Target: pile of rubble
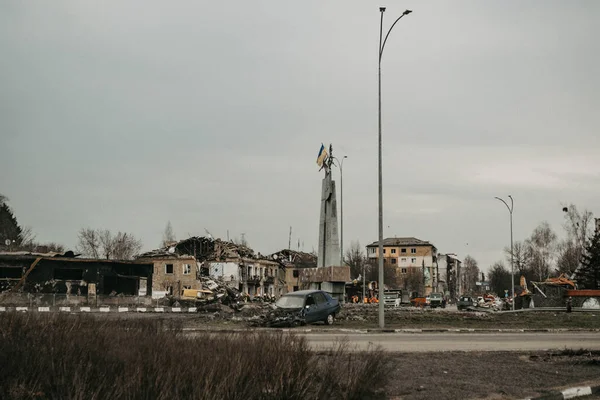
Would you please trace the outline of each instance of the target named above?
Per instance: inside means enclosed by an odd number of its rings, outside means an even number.
[[[206,289],[184,289],[182,295],[178,296],[166,296],[166,302],[171,306],[178,307],[182,306],[187,307],[197,307],[199,311],[211,311],[223,305],[235,310],[241,309],[245,303],[245,299],[242,293],[237,289],[228,285],[223,279],[215,278],[201,277],[202,286]]]

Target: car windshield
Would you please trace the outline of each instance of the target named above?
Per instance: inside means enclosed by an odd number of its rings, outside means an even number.
[[[460,300],[464,301],[468,301],[471,299],[468,297],[464,297]]]
[[[279,299],[275,304],[277,307],[282,308],[299,308],[303,307],[304,303],[304,298],[305,297],[301,296],[287,295],[289,296],[284,296]]]
[[[431,294],[430,297],[433,298],[437,299],[442,298],[442,295],[440,294]]]

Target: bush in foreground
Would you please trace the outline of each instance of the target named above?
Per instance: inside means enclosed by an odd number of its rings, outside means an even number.
[[[151,320],[102,320],[90,315],[31,314],[8,313],[0,315],[0,350],[3,360],[0,366],[0,398],[7,399],[299,399],[363,399],[378,396],[389,378],[388,358],[378,349],[353,353],[345,342],[338,343],[335,349],[316,353],[311,350],[303,337],[290,334],[249,332],[244,334],[185,333],[177,323]]]

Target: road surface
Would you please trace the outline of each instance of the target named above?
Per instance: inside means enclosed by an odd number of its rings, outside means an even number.
[[[526,351],[570,349],[579,349],[600,350],[600,332],[573,332],[547,333],[542,333],[400,333],[350,334],[328,334],[310,333],[302,334],[314,349],[331,347],[339,339],[348,338],[350,347],[358,350],[367,349],[370,344],[382,346],[385,350],[397,352],[469,351]]]

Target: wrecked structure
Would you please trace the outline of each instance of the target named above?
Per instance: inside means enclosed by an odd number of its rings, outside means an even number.
[[[578,289],[575,281],[568,278],[565,274],[561,274],[559,277],[549,278],[542,282],[531,282],[533,293],[525,288],[516,298],[517,302],[514,304],[518,307],[521,304],[523,308],[546,307],[565,307],[567,298],[572,298],[572,306],[586,308],[600,309],[600,290],[592,290]],[[524,277],[521,277],[521,285],[523,288],[524,282]],[[519,298],[524,299],[519,302]]]
[[[229,286],[251,297],[258,296],[266,296],[278,297],[285,293],[285,270],[283,266],[271,258],[263,256],[246,246],[208,237],[191,237],[175,243],[170,246],[145,253],[138,256],[138,260],[152,263],[154,268],[154,297],[161,297],[168,295],[180,294],[183,289],[204,289],[203,278],[214,278],[224,282]]]
[[[77,258],[71,251],[64,254],[48,253],[20,253],[0,253],[0,290],[5,298],[11,293],[20,292],[48,294],[46,293],[80,296],[94,299],[96,295],[138,295],[141,289],[151,296],[152,290],[153,265],[149,263],[134,261]]]
[[[285,273],[286,292],[290,292],[308,289],[323,290],[329,293],[338,300],[343,301],[345,292],[345,285],[350,279],[350,268],[345,266],[317,267],[317,258],[314,254],[285,249],[269,256],[283,266]]]

